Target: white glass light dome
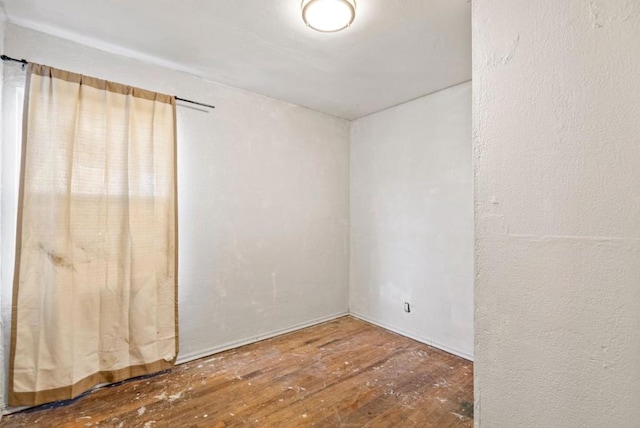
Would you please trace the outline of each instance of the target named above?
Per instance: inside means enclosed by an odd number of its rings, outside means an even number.
[[[310,27],[315,30],[323,32],[332,32],[339,31],[348,27],[355,20],[355,0],[302,0],[302,16],[305,23]]]

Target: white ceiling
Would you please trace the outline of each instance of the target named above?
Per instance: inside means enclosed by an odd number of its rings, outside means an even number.
[[[470,0],[357,0],[357,16],[352,26],[344,31],[330,34],[316,32],[304,26],[300,14],[300,0],[4,0],[8,21],[120,53],[126,52],[223,83],[348,119],[354,119],[471,79],[471,35]]]

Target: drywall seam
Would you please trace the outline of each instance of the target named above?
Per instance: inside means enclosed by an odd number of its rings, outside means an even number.
[[[551,242],[553,241],[570,243],[573,242],[583,242],[601,245],[614,245],[620,248],[622,248],[621,244],[633,244],[637,245],[640,244],[640,239],[636,238],[629,238],[610,236],[581,236],[577,235],[573,236],[569,235],[537,235],[515,234],[508,234],[503,236],[505,236],[512,239],[523,240],[534,242]]]
[[[280,329],[231,342],[201,351],[181,356],[179,356],[176,362],[177,365],[187,363],[202,358],[208,357],[218,353],[237,348],[264,340],[287,334],[323,323],[349,315],[349,311],[344,311],[329,316],[317,318],[313,320],[297,324],[288,328]]]
[[[489,2],[473,2],[473,138],[475,233],[475,427],[636,427],[640,418],[640,286],[640,168],[639,122],[640,64],[640,2],[636,0],[550,1],[522,1],[498,0]]]
[[[350,315],[361,320],[409,338],[416,341],[430,346],[465,359],[473,363],[473,356],[465,352],[441,344],[435,341],[422,337],[413,334],[398,328],[392,327],[384,323],[372,319],[356,312],[350,311]]]

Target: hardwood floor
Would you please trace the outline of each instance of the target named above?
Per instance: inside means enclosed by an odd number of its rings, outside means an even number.
[[[351,317],[344,317],[339,319],[182,365],[150,378],[134,380],[96,390],[64,406],[48,409],[36,409],[4,417],[0,422],[0,427],[140,427],[147,428],[170,427],[221,427],[240,426],[263,427],[473,427],[473,366],[470,362]]]

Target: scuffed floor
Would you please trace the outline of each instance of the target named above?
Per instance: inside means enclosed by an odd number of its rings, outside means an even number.
[[[470,362],[350,317],[343,318],[178,366],[172,370],[149,378],[130,381],[93,391],[67,405],[48,409],[36,409],[4,417],[0,422],[0,427],[223,427],[240,426],[263,427],[473,427],[473,366]]]

